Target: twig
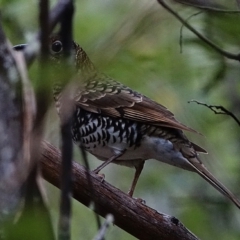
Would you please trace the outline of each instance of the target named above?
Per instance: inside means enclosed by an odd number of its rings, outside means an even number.
[[[180,53],[182,53],[182,49],[183,39],[183,33],[182,35],[184,26],[183,24],[180,29],[180,37],[179,41],[180,49]],[[188,22],[191,18],[200,14],[204,12],[203,11],[199,11],[201,12],[198,12],[194,14],[193,14],[186,19],[185,21]]]
[[[39,11],[39,16],[40,34],[40,48],[41,52],[40,59],[41,62],[45,62],[49,52],[49,0],[40,0],[39,5],[40,13]]]
[[[49,35],[49,1],[47,0],[40,0],[39,5],[39,14],[40,36],[40,58],[38,73],[38,77],[36,89],[37,112],[37,114],[34,128],[38,133],[35,134],[41,134],[42,130],[42,126],[45,115],[50,104],[52,98],[51,97],[52,93],[51,88],[49,82],[49,75],[47,59],[49,50],[49,39],[48,41]]]
[[[163,7],[174,16],[187,28],[192,32],[200,39],[219,53],[228,58],[231,59],[235,60],[240,61],[240,53],[238,54],[234,54],[226,51],[222,49],[214,43],[205,37],[193,27],[189,24],[176,12],[163,0],[157,0],[159,4]]]
[[[106,181],[102,182],[100,178],[93,173],[89,172],[94,190],[93,192],[90,191],[86,174],[86,169],[74,161],[73,166],[73,174],[74,178],[73,187],[73,197],[83,204],[88,207],[91,202],[94,201],[96,207],[92,210],[104,217],[110,213],[114,216],[114,224],[126,231],[132,235],[139,239],[186,240],[196,240],[199,239],[183,226],[183,225],[177,218],[160,213],[155,210],[150,208],[139,201],[130,197],[126,194],[110,185]],[[61,156],[58,150],[47,142],[43,142],[42,147],[42,157],[41,161],[42,167],[42,171],[44,178],[55,186],[59,187],[60,170],[61,162]]]
[[[59,0],[52,10],[51,9],[50,16],[50,22],[49,27],[51,32],[57,24],[57,23],[61,21],[62,17],[65,13],[65,10],[70,7],[70,9],[72,5],[73,7],[73,0]]]
[[[51,218],[49,211],[42,196],[41,188],[40,188],[39,184],[42,180],[39,176],[39,164],[37,165],[35,164],[30,173],[26,182],[26,192],[25,203],[21,213],[20,217],[17,222],[13,224],[10,228],[9,234],[7,239],[19,239],[19,236],[21,236],[21,239],[48,240],[53,240],[55,239],[52,225]],[[31,226],[29,229],[29,225]]]
[[[60,21],[64,13],[66,8],[68,8],[69,5],[71,5],[72,0],[59,0],[55,6],[51,10],[49,16],[49,33],[51,33],[55,27]],[[40,31],[36,33],[31,42],[29,42],[29,43],[24,51],[24,55],[27,63],[29,66],[33,61],[37,55],[40,49],[39,40],[41,35],[41,31]]]
[[[218,13],[235,14],[239,14],[240,12],[239,10],[228,10],[222,9],[216,6],[209,6],[199,5],[192,3],[180,0],[173,0],[175,1],[181,4],[182,4],[193,7],[202,9],[206,11],[210,11]]]
[[[222,106],[213,105],[209,105],[205,103],[200,102],[196,100],[191,100],[187,102],[189,103],[194,102],[200,105],[205,106],[211,110],[216,114],[218,114],[227,115],[231,117],[236,121],[239,126],[240,126],[240,120],[238,120],[238,119],[233,113],[229,111],[225,108]]]
[[[106,219],[104,223],[101,228],[100,228],[98,233],[94,239],[95,240],[103,240],[105,236],[107,230],[111,223],[112,224],[114,221],[114,216],[112,214],[108,214],[106,217]]]
[[[236,0],[236,2],[239,9],[240,7],[240,1],[238,0]]]
[[[61,240],[66,240],[70,239],[70,228],[71,212],[72,178],[72,156],[73,146],[71,132],[71,117],[67,122],[63,123],[61,127],[62,145],[62,155],[61,178],[61,194],[60,211],[59,226],[58,239]]]
[[[91,178],[89,174],[90,169],[88,159],[86,153],[86,152],[81,146],[80,148],[81,152],[83,161],[85,166],[86,166],[87,171],[86,172],[86,178],[87,178],[90,191],[94,191],[93,184],[92,186]],[[98,214],[95,214],[95,216],[98,228],[99,230],[101,227],[101,222],[100,218]]]

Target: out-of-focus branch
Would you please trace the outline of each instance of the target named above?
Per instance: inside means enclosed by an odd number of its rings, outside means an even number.
[[[72,166],[73,146],[71,130],[73,110],[74,109],[71,91],[66,91],[71,88],[67,88],[60,98],[61,108],[60,118],[61,126],[62,153],[61,180],[61,190],[60,209],[60,213],[58,229],[58,240],[70,240],[71,226],[71,206],[72,184]],[[63,53],[65,58],[63,60],[63,65],[65,69],[65,73],[61,78],[61,82],[67,84],[70,80],[73,73],[73,58],[71,54],[72,46],[72,34],[73,20],[74,8],[73,1],[70,1],[63,14],[61,20],[61,25],[60,34],[62,42],[63,48]]]
[[[224,50],[218,46],[210,40],[205,37],[193,27],[186,21],[175,11],[163,0],[157,0],[159,4],[174,16],[188,29],[195,34],[198,38],[204,42],[216,51],[226,57],[234,60],[240,61],[240,53],[236,54],[231,53]]]
[[[0,112],[2,113],[0,116],[0,181],[0,239],[17,239],[21,233],[22,239],[28,239],[35,235],[34,239],[42,239],[51,240],[55,238],[51,228],[50,217],[46,208],[42,197],[40,193],[40,188],[37,182],[37,167],[35,159],[36,155],[31,156],[31,149],[33,124],[35,117],[35,100],[32,88],[28,78],[24,57],[21,52],[14,52],[10,44],[6,39],[0,25],[0,93]],[[38,226],[41,222],[41,235],[36,233],[36,226]],[[29,221],[31,221],[31,228],[23,232],[23,228],[29,225]],[[42,232],[42,226],[46,228]],[[39,214],[35,213],[39,210]]]
[[[112,214],[108,214],[106,217],[106,219],[102,226],[100,228],[97,234],[94,239],[95,240],[103,240],[105,236],[106,232],[110,225],[111,224],[113,224],[114,220],[114,218]]]
[[[180,48],[180,52],[182,53],[183,37],[183,33],[184,25],[182,25],[180,29],[180,38],[179,42]],[[194,14],[193,14],[186,19],[185,21],[188,22],[191,18],[196,16],[202,13],[203,13],[203,11],[199,11],[201,12],[198,12]]]
[[[22,192],[27,175],[27,167],[22,165],[23,151],[23,134],[24,120],[22,104],[23,104],[22,93],[22,85],[20,76],[16,66],[16,63],[9,43],[5,37],[1,24],[0,25],[0,99],[0,136],[1,134],[0,141],[0,232],[2,232],[3,223],[7,220],[13,221],[12,220],[19,208],[23,196]]]
[[[227,13],[231,14],[240,13],[240,11],[238,10],[226,10],[222,5],[215,3],[211,3],[211,2],[207,0],[205,1],[187,0],[174,0],[174,1],[179,3],[182,4],[197,8],[202,9],[206,11],[211,11],[221,13]]]
[[[43,131],[42,127],[45,116],[49,106],[52,99],[52,91],[51,87],[49,83],[50,78],[48,61],[49,47],[49,0],[40,0],[39,5],[39,20],[40,32],[39,37],[40,47],[39,62],[37,79],[36,94],[37,110],[37,114],[35,122],[35,128],[36,134],[41,135]]]
[[[109,213],[113,214],[115,221],[113,223],[137,238],[141,239],[184,240],[197,240],[197,237],[193,235],[190,231],[186,229],[180,221],[174,217],[166,215],[148,207],[137,200],[130,197],[126,194],[115,188],[94,174],[89,172],[92,181],[93,191],[89,188],[87,176],[85,168],[75,162],[73,164],[73,174],[74,178],[73,189],[73,197],[83,204],[88,207],[94,202],[94,211],[104,217]],[[61,159],[60,152],[54,147],[47,142],[43,142],[42,147],[42,157],[41,159],[42,171],[44,178],[55,186],[59,187],[60,183],[60,169]]]
[[[51,33],[55,27],[60,21],[64,12],[67,8],[71,7],[72,4],[72,0],[59,0],[55,6],[51,9],[49,16],[49,33]],[[30,65],[38,53],[40,49],[39,38],[40,40],[41,31],[39,31],[33,39],[28,45],[24,53],[27,64]]]

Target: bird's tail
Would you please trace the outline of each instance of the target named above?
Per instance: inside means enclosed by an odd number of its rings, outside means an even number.
[[[229,199],[239,208],[240,208],[240,202],[237,198],[237,197],[232,194],[228,189],[211,174],[201,162],[197,157],[193,159],[189,159],[189,162],[197,173],[207,181],[216,189],[224,195]]]

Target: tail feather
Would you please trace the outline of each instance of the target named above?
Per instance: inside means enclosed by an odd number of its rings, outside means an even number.
[[[195,172],[196,172],[207,181],[216,189],[224,195],[229,199],[239,208],[240,208],[240,202],[237,198],[237,197],[232,194],[228,189],[211,174],[201,162],[198,158],[195,158],[194,160],[190,158],[189,161],[190,165],[194,168]],[[196,161],[197,160],[199,161]]]

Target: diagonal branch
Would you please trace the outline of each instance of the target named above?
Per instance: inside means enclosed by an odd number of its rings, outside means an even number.
[[[110,212],[114,217],[114,224],[136,237],[136,238],[141,239],[184,240],[196,240],[199,239],[195,236],[187,229],[183,225],[179,220],[174,217],[159,213],[155,210],[150,208],[139,201],[130,197],[126,194],[115,188],[94,174],[89,172],[94,190],[89,189],[88,181],[85,168],[75,162],[73,164],[73,174],[74,178],[73,189],[73,197],[83,204],[88,207],[94,202],[94,211],[105,218]],[[43,142],[42,147],[42,157],[41,159],[42,171],[44,178],[55,186],[59,187],[60,183],[60,173],[61,159],[60,152],[53,146],[46,142]]]
[[[163,0],[157,0],[159,4],[174,16],[188,29],[195,34],[198,38],[204,42],[216,51],[226,57],[234,60],[240,61],[240,53],[236,54],[231,53],[224,50],[218,46],[210,40],[209,39],[205,37],[193,27],[186,21],[176,12]]]
[[[113,224],[114,220],[114,218],[112,214],[108,214],[106,217],[106,219],[104,223],[100,228],[97,234],[94,239],[95,240],[104,240],[104,236],[106,235],[106,232],[110,225]]]
[[[201,4],[200,2],[193,0],[192,1],[188,0],[174,0],[174,1],[179,3],[182,4],[193,7],[205,10],[205,11],[209,11],[221,13],[234,14],[239,14],[240,12],[239,10],[232,10],[224,9],[223,5],[211,3],[209,1],[205,1],[205,3]]]

